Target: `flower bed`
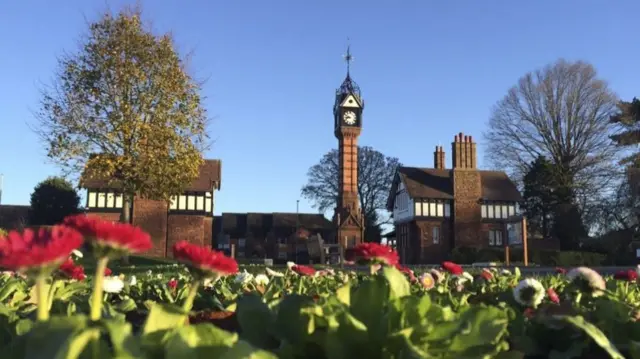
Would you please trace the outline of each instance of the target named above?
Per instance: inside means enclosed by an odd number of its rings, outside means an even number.
[[[0,239],[0,265],[13,271],[0,275],[0,347],[4,358],[210,358],[618,358],[640,358],[639,290],[635,268],[604,278],[594,271],[583,267],[542,277],[523,277],[517,268],[511,271],[493,268],[466,270],[454,263],[444,262],[440,270],[430,269],[418,273],[397,264],[397,254],[385,247],[367,244],[347,253],[349,261],[370,268],[367,273],[346,270],[319,269],[292,263],[288,267],[277,270],[261,267],[239,272],[235,261],[209,249],[181,243],[174,248],[174,254],[184,265],[173,265],[133,275],[117,273],[117,268],[109,269],[108,260],[147,249],[145,234],[130,228],[70,222],[64,231],[41,232],[37,237],[15,233]],[[87,277],[82,267],[69,257],[73,246],[82,245],[68,228],[76,228],[90,245],[97,264],[95,274]],[[28,261],[10,260],[17,252],[33,254]],[[61,240],[72,238],[72,245]]]

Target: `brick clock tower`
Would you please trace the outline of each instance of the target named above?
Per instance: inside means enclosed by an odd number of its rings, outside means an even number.
[[[339,143],[339,182],[337,204],[334,214],[333,220],[336,227],[337,242],[344,247],[348,248],[362,242],[364,235],[364,222],[358,196],[358,140],[362,127],[362,115],[364,104],[358,85],[351,79],[349,71],[352,58],[349,47],[345,56],[347,64],[347,75],[340,87],[336,91],[335,103],[333,108],[334,118],[334,133]]]

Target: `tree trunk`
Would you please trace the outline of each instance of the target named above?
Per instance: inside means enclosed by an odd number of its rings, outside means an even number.
[[[123,197],[123,207],[120,216],[120,222],[125,223],[131,223],[131,198],[128,194],[124,194]],[[122,264],[127,265],[129,264],[129,260],[128,256],[124,256],[122,259]]]

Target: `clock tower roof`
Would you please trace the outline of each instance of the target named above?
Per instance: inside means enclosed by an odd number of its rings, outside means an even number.
[[[363,105],[362,100],[360,87],[358,85],[351,77],[350,72],[350,65],[353,60],[353,57],[350,51],[350,46],[348,46],[346,54],[344,56],[345,61],[347,64],[347,73],[345,78],[340,87],[336,91],[336,107],[340,105],[348,96],[353,96],[356,100],[361,106]]]

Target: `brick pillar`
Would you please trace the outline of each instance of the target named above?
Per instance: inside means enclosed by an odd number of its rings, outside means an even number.
[[[445,153],[442,147],[443,146],[436,146],[436,148],[434,154],[434,168],[439,169],[445,169]]]
[[[454,244],[456,247],[463,246],[472,246],[479,245],[481,240],[481,213],[479,200],[481,199],[481,181],[479,172],[475,169],[461,168],[455,168],[453,172],[454,200]]]
[[[213,217],[204,217],[203,229],[204,233],[204,237],[203,241],[204,241],[203,245],[212,248],[213,246]]]
[[[166,202],[146,199],[136,196],[134,200],[133,206],[132,223],[146,231],[151,236],[153,243],[153,248],[145,254],[157,257],[165,257],[167,245],[167,219],[168,207]]]

